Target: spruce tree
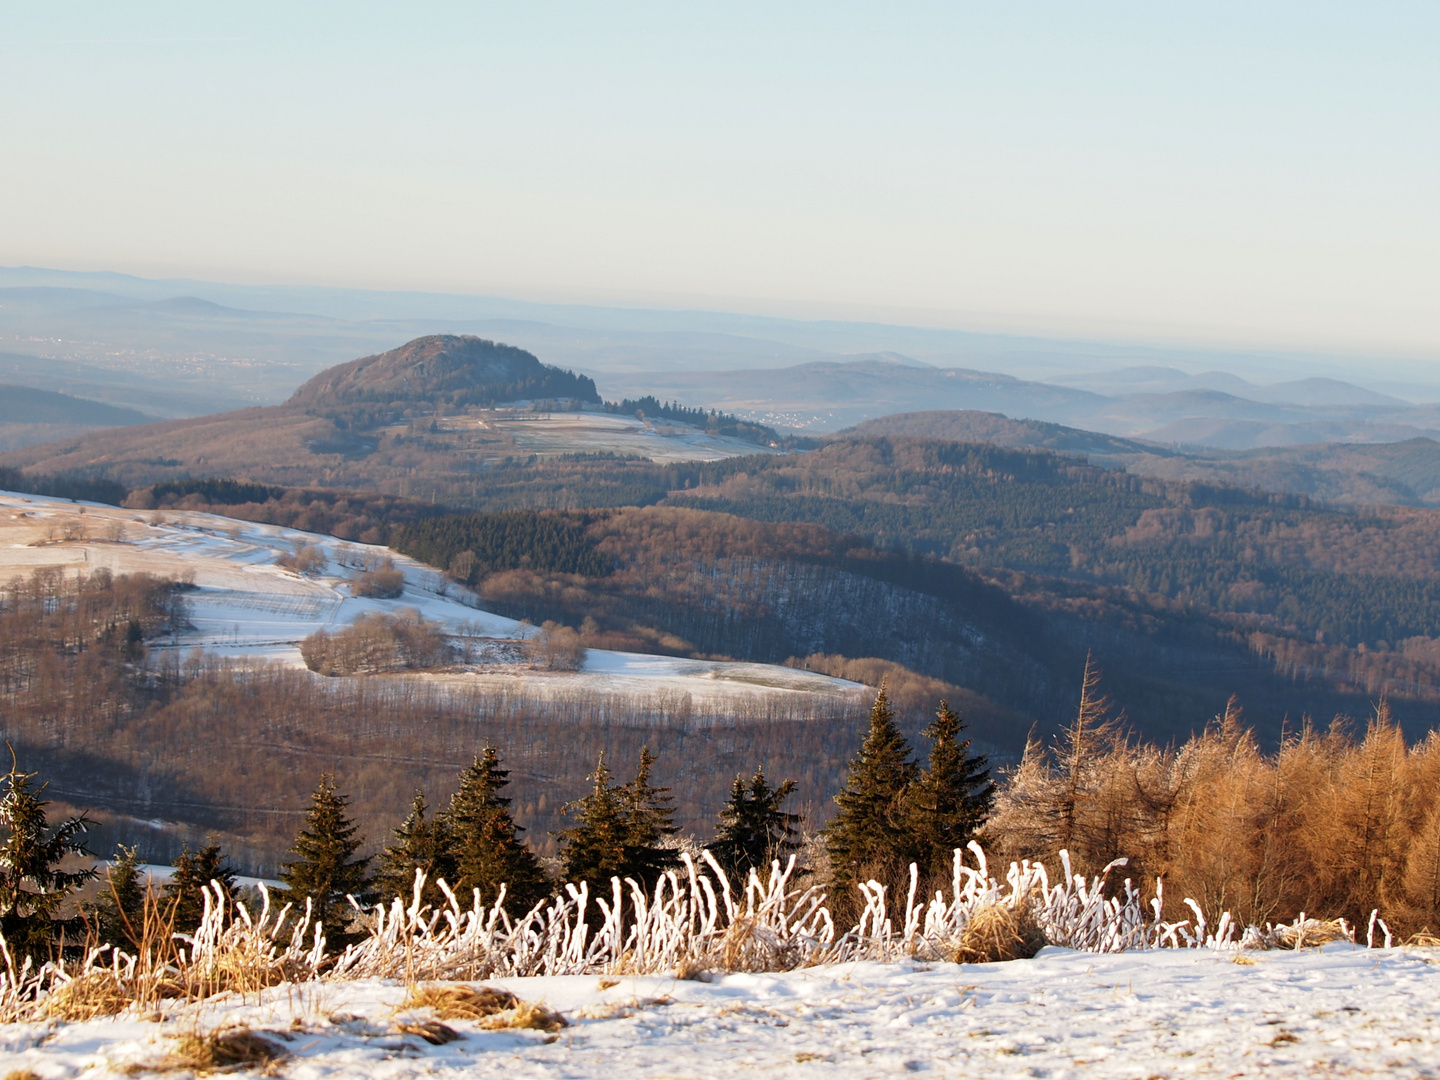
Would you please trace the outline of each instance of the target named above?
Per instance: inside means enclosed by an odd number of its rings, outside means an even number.
[[[412,899],[417,868],[425,872],[425,884],[422,891],[422,902],[435,906],[444,902],[444,894],[435,882],[442,879],[449,885],[455,880],[455,867],[451,852],[451,842],[444,814],[427,818],[427,806],[423,790],[417,790],[410,813],[398,829],[394,830],[395,842],[382,851],[374,884],[378,897],[387,902],[397,896],[408,905]]]
[[[848,897],[850,886],[872,875],[882,881],[898,877],[898,869],[909,861],[911,847],[901,804],[903,794],[918,772],[910,758],[911,750],[897,726],[883,683],[871,710],[869,730],[858,755],[851,761],[844,787],[835,797],[839,810],[823,833],[837,895]]]
[[[575,825],[558,833],[562,842],[561,860],[563,876],[567,881],[589,881],[596,884],[607,884],[612,876],[624,877],[626,871],[629,824],[623,789],[613,783],[613,775],[601,753],[595,772],[589,777],[593,786],[589,794],[565,807],[563,812],[576,818]]]
[[[970,841],[989,814],[993,795],[986,760],[982,755],[969,755],[970,741],[958,739],[964,725],[959,716],[942,699],[934,722],[923,732],[933,742],[927,765],[906,793],[905,800],[911,851],[922,872],[943,873],[952,865],[954,851]]]
[[[148,890],[141,878],[138,851],[136,847],[118,846],[116,859],[109,868],[94,910],[97,919],[99,935],[104,942],[125,949],[138,948],[143,935],[143,924]]]
[[[715,840],[708,846],[711,853],[733,881],[743,883],[752,867],[763,871],[774,859],[782,857],[799,846],[793,839],[800,816],[782,811],[780,807],[795,789],[795,782],[788,779],[772,789],[766,781],[762,769],[758,769],[748,783],[738,774],[733,782],[729,803],[721,810]]]
[[[199,927],[204,915],[207,894],[212,881],[219,883],[226,897],[232,896],[235,884],[234,869],[224,865],[224,857],[217,843],[209,842],[197,852],[191,852],[186,844],[174,865],[174,872],[163,891],[166,914],[172,917],[174,930],[181,933],[192,934]]]
[[[566,880],[585,880],[607,887],[611,877],[632,878],[649,890],[661,874],[679,862],[674,850],[664,845],[664,840],[676,832],[668,788],[651,785],[650,772],[656,757],[643,747],[635,779],[625,785],[616,785],[602,753],[588,795],[564,808],[564,812],[577,818],[575,826],[560,832],[562,869]]]
[[[650,784],[650,773],[656,758],[645,745],[641,750],[636,777],[622,789],[628,824],[624,876],[633,877],[649,890],[661,874],[679,863],[675,850],[664,845],[664,841],[678,831],[673,823],[674,811],[668,788]]]
[[[550,883],[534,853],[517,837],[521,830],[509,813],[510,800],[499,793],[508,783],[509,772],[501,767],[497,750],[489,745],[460,776],[460,784],[444,816],[449,842],[449,856],[455,868],[454,891],[464,899],[478,889],[482,904],[493,904],[503,883],[506,887],[505,909],[512,914],[526,912],[550,893]]]
[[[39,962],[49,959],[60,934],[77,932],[79,919],[61,919],[59,912],[72,893],[97,875],[93,869],[64,871],[59,868],[66,855],[91,855],[77,838],[85,833],[89,822],[83,815],[67,819],[52,830],[48,826],[45,808],[49,803],[39,797],[44,789],[32,790],[33,773],[23,773],[12,761],[12,769],[3,777],[4,793],[0,798],[0,824],[7,832],[0,846],[0,931],[17,963],[27,956]]]
[[[362,902],[367,898],[367,858],[353,858],[364,840],[357,835],[357,827],[346,815],[347,801],[335,788],[333,774],[322,774],[306,817],[306,825],[297,837],[292,850],[295,860],[282,866],[280,877],[298,907],[310,899],[314,917],[322,924],[326,938],[333,948],[342,948],[355,937],[346,932],[352,912],[347,896]]]

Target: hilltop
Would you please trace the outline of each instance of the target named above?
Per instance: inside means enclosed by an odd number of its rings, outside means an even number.
[[[454,408],[542,398],[567,399],[599,405],[600,400],[593,379],[541,363],[534,355],[522,349],[469,335],[431,335],[414,340],[399,348],[332,367],[304,383],[285,404],[314,411],[361,403],[394,403],[441,402]]]
[[[0,465],[50,474],[102,475],[131,486],[184,477],[225,476],[289,485],[325,484],[451,499],[474,488],[476,472],[509,458],[584,452],[674,460],[709,460],[756,452],[755,444],[721,431],[707,432],[687,423],[603,413],[594,381],[542,362],[526,350],[468,335],[429,335],[397,348],[332,367],[306,382],[283,404],[94,432],[0,454]]]

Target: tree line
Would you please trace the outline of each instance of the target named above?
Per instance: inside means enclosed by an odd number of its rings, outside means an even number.
[[[643,419],[659,418],[686,424],[700,429],[709,434],[722,435],[765,446],[778,443],[781,439],[773,428],[712,409],[687,407],[676,401],[662,402],[652,395],[646,395],[638,399],[624,399],[619,402],[605,402],[604,407],[607,412],[634,415]]]
[[[334,949],[356,939],[357,906],[409,898],[423,879],[423,900],[440,903],[442,881],[460,896],[521,913],[553,894],[562,882],[588,882],[594,891],[618,876],[652,889],[661,875],[679,867],[682,849],[671,790],[653,777],[658,756],[642,745],[632,779],[619,783],[602,752],[583,795],[565,806],[557,856],[544,861],[525,840],[506,792],[511,777],[494,745],[487,745],[460,774],[457,787],[442,811],[432,812],[423,788],[416,791],[409,812],[377,855],[361,854],[366,841],[333,774],[322,774],[280,874],[290,901],[310,904]],[[806,872],[821,875],[836,892],[843,912],[852,884],[875,878],[898,884],[909,861],[919,862],[928,877],[945,875],[951,851],[976,836],[991,809],[992,789],[984,757],[970,753],[960,718],[943,701],[927,734],[932,743],[927,765],[916,765],[882,687],[870,712],[869,735],[849,766],[834,818],[820,834],[819,856]],[[149,885],[143,880],[137,848],[120,846],[96,904],[67,917],[60,908],[97,870],[61,870],[66,859],[91,854],[80,840],[91,822],[81,814],[48,828],[41,787],[16,764],[3,778],[0,819],[8,833],[0,849],[0,928],[12,950],[38,958],[88,934],[124,947],[139,944]],[[772,784],[760,768],[735,777],[706,847],[735,885],[799,850],[802,816],[784,807],[797,788],[794,779]],[[197,850],[183,849],[161,894],[167,924],[174,932],[191,933],[199,926],[211,882],[233,894],[237,881],[218,844],[211,840]]]
[[[1408,746],[1382,700],[1360,734],[1340,719],[1326,730],[1304,722],[1273,753],[1262,752],[1233,700],[1208,729],[1178,746],[1158,746],[1133,739],[1089,663],[1071,723],[1049,743],[1033,740],[1023,759],[992,779],[988,763],[970,747],[962,719],[942,701],[925,735],[931,745],[923,763],[916,760],[883,687],[870,709],[865,739],[848,763],[826,823],[787,808],[799,787],[792,778],[774,784],[762,768],[734,776],[706,846],[735,880],[791,853],[828,893],[837,916],[853,915],[857,882],[876,880],[896,893],[908,887],[908,864],[915,863],[926,886],[948,877],[954,849],[977,839],[993,858],[1053,861],[1065,849],[1076,872],[1091,876],[1118,859],[1129,860],[1122,874],[1149,896],[1164,877],[1164,912],[1173,918],[1190,896],[1208,912],[1230,911],[1242,924],[1288,921],[1303,912],[1362,924],[1373,910],[1402,938],[1440,929],[1440,732]],[[422,788],[385,843],[370,847],[334,774],[322,773],[279,874],[294,901],[310,900],[336,947],[357,931],[350,895],[362,904],[409,896],[421,870],[433,901],[442,878],[463,896],[494,902],[505,885],[507,910],[526,909],[568,880],[606,887],[611,876],[629,877],[650,888],[695,840],[676,825],[677,803],[648,743],[642,743],[630,779],[616,779],[607,752],[600,755],[583,791],[564,805],[551,855],[536,847],[515,815],[510,772],[493,742],[474,755],[445,806],[435,812]],[[121,849],[95,909],[67,916],[62,905],[95,871],[72,869],[90,822],[78,815],[48,826],[41,787],[17,763],[0,782],[0,928],[11,947],[35,956],[90,931],[121,934],[145,894],[134,849]],[[232,890],[235,881],[217,842],[181,852],[164,895],[177,930],[194,924],[203,910],[202,887],[211,879]]]

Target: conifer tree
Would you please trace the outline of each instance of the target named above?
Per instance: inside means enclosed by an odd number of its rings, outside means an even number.
[[[497,749],[489,745],[460,776],[460,784],[443,818],[449,841],[449,857],[454,866],[455,878],[452,887],[463,898],[478,889],[482,904],[493,904],[502,883],[506,886],[505,909],[513,914],[526,912],[550,893],[550,884],[536,856],[517,836],[522,830],[509,813],[510,800],[499,793],[508,783],[509,772],[501,767]]]
[[[593,786],[589,794],[565,807],[564,812],[575,817],[575,825],[558,833],[562,841],[562,869],[565,880],[607,883],[611,877],[625,875],[629,828],[627,809],[622,788],[612,783],[613,775],[601,753],[595,772],[589,777]]]
[[[449,885],[455,880],[455,870],[446,818],[443,814],[427,818],[427,804],[422,790],[417,790],[410,813],[398,829],[394,830],[395,842],[383,850],[378,859],[379,866],[374,883],[378,897],[386,902],[398,896],[408,905],[412,898],[417,868],[425,872],[425,884],[422,891],[422,902],[434,905],[444,902],[444,894],[435,882],[442,879]]]
[[[91,870],[62,871],[59,865],[67,855],[90,855],[78,839],[87,829],[88,821],[84,816],[72,817],[50,830],[44,808],[50,804],[39,797],[44,789],[32,790],[33,773],[23,773],[13,761],[11,770],[0,780],[5,790],[0,799],[0,824],[7,832],[0,846],[0,931],[17,963],[26,955],[38,962],[48,959],[61,933],[77,931],[80,920],[60,918],[61,908],[74,891],[97,875]]]
[[[921,870],[942,874],[951,866],[954,850],[966,846],[989,814],[993,798],[993,788],[984,756],[969,754],[970,740],[959,740],[964,724],[942,699],[934,721],[923,733],[933,741],[928,763],[906,793],[905,799],[912,855]]]
[[[298,906],[310,899],[314,916],[323,926],[325,935],[332,948],[342,947],[354,938],[346,932],[352,910],[346,896],[353,896],[362,903],[367,897],[367,858],[353,858],[363,842],[353,821],[346,816],[347,799],[336,791],[333,774],[322,774],[306,817],[306,824],[296,839],[292,851],[296,858],[282,867],[280,877]]]
[[[679,861],[674,851],[664,845],[664,840],[676,832],[668,788],[651,785],[650,772],[656,758],[647,747],[642,749],[635,779],[625,785],[616,785],[602,753],[588,795],[563,810],[577,819],[574,826],[559,833],[563,843],[561,855],[563,874],[567,880],[586,880],[607,886],[611,877],[632,878],[649,890],[661,874]]]
[[[109,868],[94,911],[98,924],[98,933],[103,941],[115,946],[128,949],[138,948],[143,932],[144,909],[148,890],[140,875],[138,848],[122,846],[117,847],[117,858]]]
[[[664,840],[678,831],[673,822],[674,810],[668,788],[650,784],[650,773],[656,757],[645,745],[641,750],[636,777],[622,789],[628,824],[626,863],[626,874],[650,888],[664,871],[678,864],[678,858],[674,850],[664,845]]]
[[[163,891],[167,913],[173,916],[174,931],[188,934],[194,932],[199,926],[204,915],[206,896],[212,881],[219,883],[226,897],[234,893],[235,875],[233,869],[224,865],[224,857],[217,843],[211,842],[197,852],[191,852],[187,844],[175,861],[173,874]]]
[[[1074,719],[1062,732],[1054,748],[1059,782],[1048,813],[1054,832],[1053,846],[1075,854],[1087,848],[1087,828],[1083,813],[1090,789],[1094,787],[1096,764],[1120,737],[1121,718],[1111,717],[1111,700],[1101,691],[1101,672],[1088,652],[1082,677],[1080,702]]]
[[[733,782],[729,803],[721,810],[715,840],[708,846],[711,853],[733,881],[743,882],[751,868],[763,869],[799,846],[793,839],[800,816],[782,811],[780,807],[797,786],[791,779],[771,788],[766,781],[762,769],[758,769],[748,782],[738,774]]]
[[[871,710],[869,730],[858,755],[851,761],[844,787],[835,797],[839,810],[823,833],[833,879],[839,895],[848,895],[849,887],[867,875],[886,879],[908,860],[910,845],[901,803],[903,793],[916,777],[917,769],[910,757],[911,750],[897,726],[883,683]]]

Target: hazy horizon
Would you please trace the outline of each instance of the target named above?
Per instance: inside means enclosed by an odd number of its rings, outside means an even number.
[[[0,241],[0,264],[102,269],[155,277],[515,297],[532,302],[678,309],[938,327],[1049,338],[1433,360],[1440,351],[1434,191],[1440,184],[1440,77],[1431,61],[1440,30],[1435,8],[1414,3],[1342,8],[1223,5],[1189,9],[953,6],[738,8],[704,14],[636,3],[600,12],[570,4],[518,9],[307,5],[216,10],[161,4],[124,12],[100,5],[8,11],[0,38],[9,148],[0,193],[17,212]]]

